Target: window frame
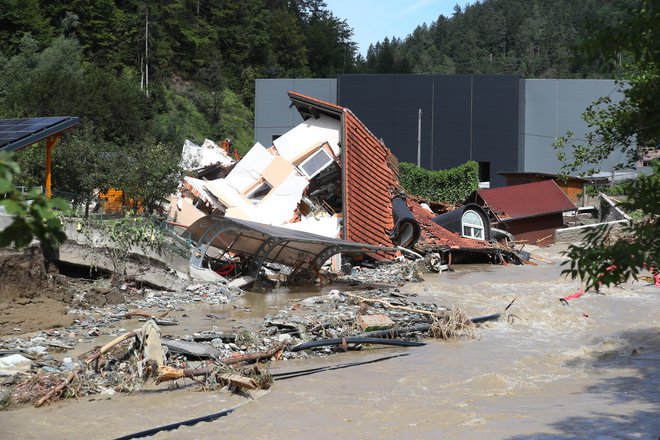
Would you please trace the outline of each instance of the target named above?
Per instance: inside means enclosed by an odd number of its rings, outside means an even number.
[[[323,146],[311,154],[297,165],[297,167],[303,175],[311,179],[318,174],[324,170],[334,162],[334,158]],[[310,174],[304,169],[304,165],[312,160],[321,153],[325,154],[328,159],[322,166],[317,169],[314,173]]]
[[[485,234],[486,230],[485,226],[484,221],[481,215],[476,211],[469,209],[462,213],[461,220],[461,224],[462,236],[474,239],[485,240]],[[479,220],[479,224],[474,223],[469,220],[466,223],[465,217],[470,215],[475,215]],[[479,230],[480,234],[474,232]]]

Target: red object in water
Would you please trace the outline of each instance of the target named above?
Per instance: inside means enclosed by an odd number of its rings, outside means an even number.
[[[575,293],[564,297],[564,300],[569,300],[576,299],[582,296],[584,293],[582,289],[580,289]]]

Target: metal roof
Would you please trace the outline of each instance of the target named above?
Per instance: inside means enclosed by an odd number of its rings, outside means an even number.
[[[378,246],[341,240],[301,231],[244,220],[233,219],[228,217],[206,216],[193,223],[186,232],[196,243],[190,262],[193,267],[202,268],[203,259],[210,246],[229,252],[254,257],[252,273],[256,274],[264,262],[275,262],[297,269],[318,270],[331,256],[340,253],[393,252],[395,248]]]
[[[505,177],[511,176],[514,177],[533,177],[543,179],[552,179],[556,180],[562,178],[560,175],[551,173],[539,172],[498,172],[497,174],[501,175]],[[567,175],[565,179],[587,183],[591,181],[591,179],[583,177],[577,176]]]
[[[502,221],[533,217],[554,213],[574,210],[575,206],[559,187],[553,179],[536,182],[490,189],[477,190],[477,194],[495,214]]]
[[[13,151],[21,149],[61,132],[80,123],[79,117],[63,116],[65,117],[47,117],[16,119],[0,119],[0,151]]]

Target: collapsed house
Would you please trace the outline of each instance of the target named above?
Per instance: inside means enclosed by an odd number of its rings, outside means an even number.
[[[486,241],[487,235],[453,233],[427,219],[436,216],[405,195],[399,185],[397,160],[387,147],[347,108],[325,102],[297,93],[289,92],[289,98],[302,117],[303,122],[275,140],[268,148],[257,142],[241,160],[227,167],[229,171],[223,178],[212,179],[185,177],[180,192],[172,202],[169,214],[170,220],[183,226],[190,226],[189,233],[197,245],[190,263],[195,269],[202,269],[206,256],[245,255],[260,263],[272,262],[303,267],[318,269],[320,264],[335,254],[362,253],[377,261],[390,261],[411,249],[422,252],[464,252],[499,253],[499,249]],[[311,251],[310,243],[326,244]],[[342,262],[334,261],[333,269],[338,270]],[[210,248],[221,249],[209,254]],[[255,223],[271,226],[265,229]],[[307,252],[311,257],[302,257]]]

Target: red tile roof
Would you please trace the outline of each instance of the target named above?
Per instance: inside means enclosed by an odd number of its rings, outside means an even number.
[[[393,246],[389,236],[393,223],[391,196],[392,190],[398,187],[398,177],[390,165],[394,159],[389,149],[382,144],[350,110],[344,108],[344,183],[345,187],[344,226],[347,240],[385,246]],[[379,259],[391,259],[394,255],[372,255]]]
[[[414,200],[406,199],[407,204],[414,216],[419,223],[421,228],[421,235],[416,247],[421,250],[432,249],[449,248],[455,250],[470,250],[477,251],[492,250],[497,249],[487,241],[466,238],[448,230],[433,222],[432,219],[437,215],[420,206]]]
[[[386,146],[381,143],[349,109],[289,90],[288,95],[303,117],[310,117],[316,111],[340,117],[343,122],[342,131],[342,158],[344,202],[343,215],[345,239],[354,242],[392,247],[393,245],[389,235],[393,226],[391,195],[392,190],[399,188],[398,177],[398,163],[395,157]],[[370,255],[379,260],[391,260],[397,255],[380,253]]]
[[[566,195],[552,179],[538,182],[490,189],[485,189],[477,191],[478,196],[493,210],[500,220],[511,220],[538,216],[547,214],[574,210],[575,206]]]

